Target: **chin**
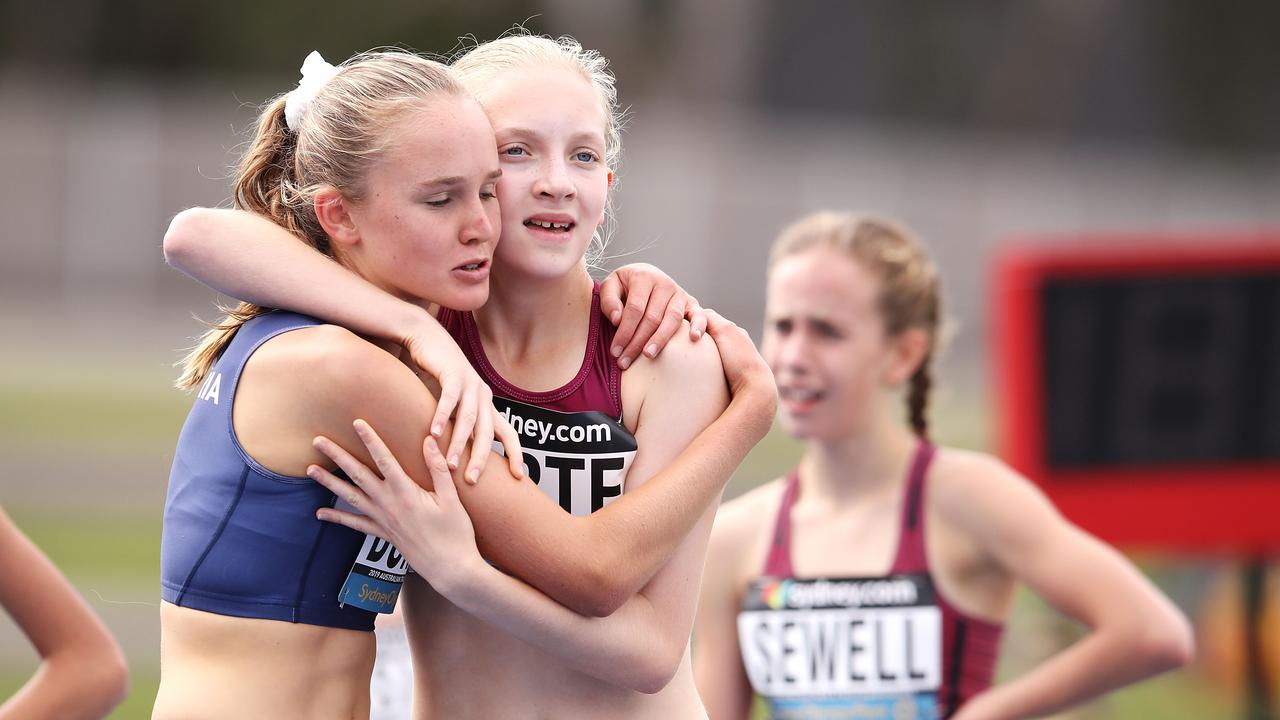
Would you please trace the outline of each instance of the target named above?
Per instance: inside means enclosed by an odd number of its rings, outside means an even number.
[[[437,294],[434,302],[444,307],[458,311],[473,311],[483,306],[489,297],[489,287],[487,283],[481,288],[467,288],[453,289],[449,292]]]

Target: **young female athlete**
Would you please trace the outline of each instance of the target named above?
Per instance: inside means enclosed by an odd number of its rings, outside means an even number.
[[[310,252],[295,241],[298,235],[398,300],[470,310],[485,298],[479,290],[492,257],[497,305],[478,322],[476,341],[497,374],[531,391],[503,407],[525,440],[524,466],[539,484],[510,482],[506,464],[488,463],[482,481],[457,488],[460,504],[446,522],[388,526],[386,537],[411,546],[416,569],[433,585],[414,581],[409,618],[423,707],[449,717],[527,714],[529,685],[546,679],[547,702],[640,704],[639,696],[582,676],[577,669],[653,691],[663,687],[684,654],[711,509],[725,478],[767,428],[774,401],[772,381],[744,334],[717,320],[712,328],[718,346],[693,345],[682,335],[655,361],[641,360],[620,380],[582,253],[603,216],[607,189],[611,85],[569,47],[548,41],[556,59],[516,64],[491,86],[502,90],[485,100],[493,123],[519,135],[503,162],[481,150],[480,107],[438,78],[430,91],[347,86],[361,78],[350,62],[322,86],[293,134],[281,131],[283,108],[269,107],[257,141],[265,160],[238,182],[240,201],[273,216],[276,226],[242,215],[205,217],[202,226],[234,258],[238,245],[264,244],[281,253],[267,265],[283,275]],[[186,513],[201,485],[180,475],[201,460],[182,453],[188,435],[217,434],[202,423],[222,424],[222,455],[241,461],[240,481],[224,470],[237,511],[257,494],[312,492],[311,509],[332,504],[333,494],[297,476],[325,458],[310,447],[310,437],[326,435],[319,447],[351,468],[372,463],[355,432],[380,449],[358,416],[379,429],[388,449],[418,483],[431,487],[423,445],[436,405],[407,362],[341,328],[287,313],[271,313],[243,323],[205,377],[175,461],[166,528],[163,677],[157,714],[252,712],[312,717],[367,713],[371,619],[350,607],[335,609],[332,594],[349,569],[331,558],[360,550],[361,536],[335,524],[319,531],[297,516],[291,529],[276,516],[226,513]],[[257,298],[274,306],[322,309],[366,291],[337,276],[263,287]],[[699,709],[690,677],[642,703]],[[244,579],[247,560],[236,545],[261,547],[280,543],[260,577]],[[499,218],[492,185],[502,173],[520,180],[499,191],[515,216],[502,212],[503,244],[492,254]],[[608,619],[580,616],[478,560],[477,543],[486,558],[576,611]],[[309,470],[364,510],[370,499],[313,467]],[[519,640],[481,624],[459,607],[565,659],[557,664]],[[311,151],[365,162],[340,176]],[[191,542],[181,525],[192,514],[202,515],[203,535],[214,542]],[[594,690],[593,696],[551,694],[552,685],[568,681]],[[227,399],[212,422],[197,419],[211,395]],[[465,334],[469,318],[454,313],[448,322]],[[442,497],[453,485],[446,475],[433,478]],[[361,126],[369,146],[349,147]],[[726,374],[735,393],[724,414]],[[513,123],[501,123],[498,107],[513,111]],[[318,189],[297,203],[299,185]],[[519,99],[557,98],[521,108]],[[272,296],[303,287],[300,298]],[[500,82],[524,77],[518,90]],[[377,310],[345,307],[349,316]],[[343,552],[324,547],[342,538]]]
[[[771,253],[763,351],[778,383],[783,424],[808,447],[796,471],[723,506],[715,525],[697,620],[695,665],[699,688],[713,718],[747,718],[755,691],[776,718],[885,717],[1021,718],[1045,715],[1189,661],[1192,637],[1184,617],[1117,552],[1068,523],[1029,482],[990,456],[931,445],[928,439],[925,411],[941,314],[937,274],[921,246],[904,230],[887,220],[852,214],[820,213],[801,220],[782,232]],[[991,687],[999,639],[1017,581],[1025,583],[1052,605],[1092,628],[1083,640],[1012,682]],[[906,394],[909,428],[898,418],[902,392]]]

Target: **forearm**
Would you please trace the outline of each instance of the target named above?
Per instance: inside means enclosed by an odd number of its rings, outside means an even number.
[[[734,396],[725,412],[703,431],[665,468],[642,485],[592,516],[590,546],[610,575],[604,580],[613,588],[616,604],[638,592],[669,559],[679,544],[690,532],[704,511],[718,500],[727,481],[752,448],[767,432],[772,420],[772,396],[750,387]]]
[[[193,208],[176,214],[164,238],[165,259],[170,265],[225,295],[266,307],[286,309],[318,317],[363,334],[403,342],[410,334],[434,323],[424,309],[394,297],[319,252],[265,218],[240,210]]]
[[[123,661],[115,659],[111,653],[103,653],[99,659],[101,663],[85,662],[94,658],[60,657],[46,658],[31,679],[0,707],[0,720],[9,720],[99,718],[105,715],[123,699],[126,689]]]
[[[682,652],[683,645],[674,648],[669,624],[661,621],[657,608],[642,594],[635,595],[609,617],[588,617],[575,613],[517,579],[486,565],[463,582],[437,589],[461,609],[553,656],[569,667],[608,683],[643,692],[655,692],[665,686],[676,663],[669,658],[673,651]]]
[[[1134,633],[1095,631],[1014,680],[992,688],[976,697],[955,716],[959,720],[999,720],[1040,717],[1054,714],[1129,684],[1140,681],[1181,664],[1174,656],[1177,651]]]

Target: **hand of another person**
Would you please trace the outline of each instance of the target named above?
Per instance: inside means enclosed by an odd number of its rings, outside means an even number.
[[[776,396],[776,387],[772,372],[758,351],[748,332],[712,309],[704,309],[707,319],[707,332],[714,341],[720,354],[724,372],[732,394],[737,395],[749,387],[759,389]]]
[[[414,362],[438,381],[440,388],[437,409],[432,421],[431,435],[440,438],[451,415],[455,415],[453,435],[445,456],[450,467],[457,469],[467,439],[473,440],[464,477],[469,484],[477,481],[492,450],[495,435],[503,446],[513,477],[524,478],[523,456],[518,437],[507,421],[494,409],[492,391],[473,368],[461,350],[449,335],[434,321],[418,332],[408,335],[404,344]]]
[[[628,368],[642,352],[650,358],[656,357],[680,328],[682,320],[688,318],[690,322],[690,338],[695,341],[701,337],[707,325],[707,319],[696,299],[685,291],[668,275],[653,265],[638,263],[624,266],[611,273],[601,284],[601,309],[617,328],[611,350],[622,369]]]
[[[354,507],[360,514],[329,508],[319,508],[317,518],[385,539],[398,548],[414,570],[443,594],[468,572],[485,566],[476,545],[472,523],[458,497],[452,476],[434,437],[425,437],[423,450],[435,491],[425,491],[409,477],[375,431],[361,419],[352,424],[377,466],[377,474],[326,437],[316,437],[315,447],[335,462],[352,481],[348,482],[315,464],[308,468],[308,475]]]

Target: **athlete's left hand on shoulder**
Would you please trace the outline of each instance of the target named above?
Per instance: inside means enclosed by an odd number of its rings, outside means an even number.
[[[625,370],[643,353],[646,357],[655,358],[680,328],[683,320],[687,318],[690,323],[690,339],[697,341],[706,329],[707,319],[698,301],[677,284],[671,277],[653,265],[638,263],[624,266],[611,273],[601,284],[601,309],[617,328],[611,352],[619,361],[619,366]]]

